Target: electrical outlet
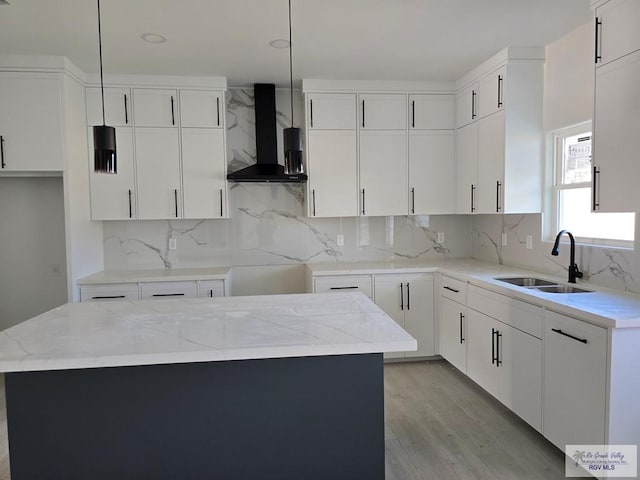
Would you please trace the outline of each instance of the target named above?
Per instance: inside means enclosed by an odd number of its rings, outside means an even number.
[[[437,243],[441,244],[444,243],[445,239],[445,235],[444,232],[437,232]]]
[[[501,240],[502,246],[507,246],[508,240],[507,235],[506,233],[502,233]]]
[[[169,250],[176,250],[177,246],[177,239],[173,238],[170,238],[169,241]]]
[[[338,234],[337,237],[336,242],[338,246],[344,246],[344,235],[342,234]]]
[[[533,249],[533,236],[531,235],[527,235],[526,238],[526,248],[529,249]]]
[[[51,272],[54,277],[59,277],[61,276],[60,265],[58,264],[54,264],[53,266],[52,264]]]

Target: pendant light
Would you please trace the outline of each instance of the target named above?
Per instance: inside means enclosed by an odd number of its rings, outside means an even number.
[[[103,71],[102,52],[101,29],[100,6],[100,0],[97,0],[98,10],[98,22],[99,44],[101,93],[103,125],[99,126],[93,126],[94,152],[94,171],[100,173],[117,174],[116,138],[115,127],[106,126],[105,116]]]
[[[283,130],[284,144],[284,152],[285,160],[284,170],[285,174],[300,174],[304,173],[302,158],[302,150],[301,133],[300,129],[294,127],[293,86],[292,51],[291,1],[289,0],[288,4],[289,20],[289,52],[290,87],[291,105],[291,127]]]

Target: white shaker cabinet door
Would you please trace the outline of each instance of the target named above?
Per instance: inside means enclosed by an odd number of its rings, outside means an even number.
[[[309,94],[307,98],[307,126],[311,129],[342,130],[354,130],[357,128],[356,111],[356,94],[344,93],[317,93],[315,94]]]
[[[218,128],[223,128],[224,124],[224,99],[223,92],[219,91],[197,90],[180,90],[180,123],[182,127],[195,127]]]
[[[130,89],[108,87],[104,89],[104,108],[106,125],[115,127],[122,126],[133,126],[133,120],[132,100]],[[88,87],[86,90],[87,114],[87,122],[88,126],[103,125],[101,88],[97,87]]]
[[[454,95],[446,94],[415,94],[409,95],[410,121],[409,129],[413,130],[450,130],[454,128]]]
[[[504,367],[498,366],[499,340],[495,332],[504,329],[505,325],[490,317],[469,308],[467,314],[467,335],[466,339],[467,347],[467,375],[495,397],[501,400]]]
[[[417,340],[417,351],[409,351],[405,353],[405,357],[418,357],[431,356],[435,355],[435,348],[434,287],[433,274],[403,275],[404,282],[405,298],[404,322],[405,330]]]
[[[456,131],[456,207],[457,213],[467,214],[476,212],[477,206],[478,168],[478,123],[474,122]]]
[[[358,106],[359,110],[359,128],[363,130],[407,130],[407,94],[393,94],[361,94],[358,96],[359,102]]]
[[[460,128],[471,123],[476,121],[478,117],[478,83],[473,83],[456,94],[455,99],[455,122],[456,128]]]
[[[463,373],[467,373],[466,334],[466,307],[446,297],[440,296],[440,354],[448,361]]]
[[[392,274],[388,275],[376,275],[374,278],[374,302],[397,323],[403,328],[405,328],[405,319],[404,310],[406,307],[404,280],[403,275],[397,275]],[[384,354],[384,358],[401,358],[405,356],[405,352],[389,352]]]
[[[138,190],[138,219],[164,219],[177,218],[181,217],[180,192],[179,142],[177,129],[157,128],[136,128],[136,167]]]
[[[606,3],[596,9],[597,27],[597,40],[596,53],[598,57],[596,67],[600,66],[640,49],[640,30],[637,25],[640,20],[640,3],[636,0],[614,0]]]
[[[173,127],[178,125],[179,116],[177,91],[173,90],[142,88],[138,88],[133,90],[135,110],[135,127]]]
[[[481,214],[496,213],[504,213],[504,202],[503,198],[504,186],[505,140],[505,113],[502,111],[478,120],[478,180],[476,212]]]
[[[483,118],[505,108],[504,106],[507,66],[503,66],[498,69],[482,77],[478,83],[478,118]]]

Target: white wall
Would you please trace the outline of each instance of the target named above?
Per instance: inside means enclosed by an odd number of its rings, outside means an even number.
[[[63,192],[62,179],[58,177],[36,178],[0,177],[0,283],[0,330],[4,329],[67,302]]]

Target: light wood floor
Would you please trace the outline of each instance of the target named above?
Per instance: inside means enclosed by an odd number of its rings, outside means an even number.
[[[386,466],[386,480],[454,480],[458,479],[551,480],[564,478],[564,456],[560,451],[480,388],[444,361],[386,364],[385,369]],[[0,374],[0,480],[9,480],[9,468],[5,408],[4,378]]]

